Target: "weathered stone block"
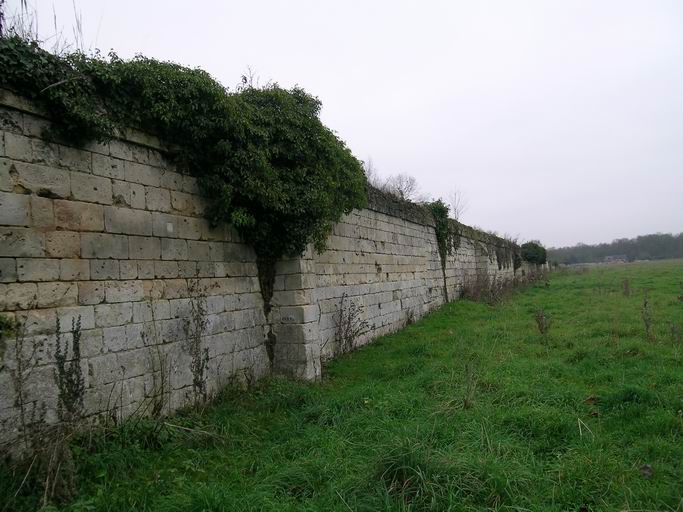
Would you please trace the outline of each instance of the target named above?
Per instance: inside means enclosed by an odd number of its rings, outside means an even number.
[[[107,232],[114,233],[121,233],[135,235],[152,235],[152,217],[151,213],[144,211],[125,208],[109,207],[105,207],[104,213],[105,217],[105,227]]]
[[[26,334],[30,335],[54,333],[56,330],[56,309],[32,309],[28,311],[17,313],[16,318],[26,327]]]
[[[177,262],[173,261],[154,261],[155,278],[174,278],[178,277],[178,266]]]
[[[178,238],[178,223],[179,217],[174,215],[154,212],[152,213],[153,223],[153,232],[154,236],[174,238]]]
[[[70,332],[80,318],[81,327],[83,330],[92,329],[95,327],[95,318],[93,306],[87,305],[89,306],[80,306],[61,308],[56,310],[60,323],[60,332]]]
[[[25,195],[4,192],[0,192],[0,225],[11,226],[30,226],[30,207],[29,196]]]
[[[105,296],[105,289],[106,283],[94,281],[87,281],[78,283],[79,300],[79,304],[84,305],[95,305],[104,302]]]
[[[153,279],[155,276],[154,265],[154,261],[148,260],[150,261],[136,261],[138,270],[138,279]]]
[[[127,349],[128,347],[126,332],[126,326],[116,326],[114,327],[106,327],[102,329],[103,343],[104,349],[108,352],[119,352]]]
[[[104,228],[104,222],[103,207],[99,205],[74,201],[60,200],[55,200],[54,205],[55,223],[58,229],[77,231],[102,231]]]
[[[208,242],[198,241],[188,241],[187,244],[188,252],[188,256],[190,260],[199,261],[210,261],[210,247]]]
[[[60,262],[60,280],[65,281],[73,281],[90,280],[90,263],[88,260],[76,259],[62,259]]]
[[[32,259],[19,258],[17,261],[17,272],[19,281],[57,281],[59,278],[59,260],[55,259]]]
[[[72,170],[90,173],[92,170],[92,153],[84,150],[60,145],[59,148],[59,166],[66,167]]]
[[[30,229],[17,227],[16,228],[0,227],[0,257],[40,257],[45,255],[45,243],[43,234]]]
[[[10,174],[10,169],[12,169],[12,161],[8,159],[4,158],[0,158],[0,190],[8,192],[12,191],[14,186],[13,180]]]
[[[63,231],[52,231],[45,234],[45,243],[47,256],[61,258],[78,258],[80,255],[80,234],[77,232]]]
[[[124,325],[128,323],[132,320],[132,303],[122,303],[120,304],[104,304],[95,306],[95,322],[97,327],[107,327]]]
[[[70,175],[69,171],[41,165],[15,162],[13,167],[14,171],[13,178],[16,190],[18,188],[46,197],[57,198],[67,198],[70,194]]]
[[[92,173],[96,175],[119,180],[123,180],[125,178],[124,165],[123,161],[116,158],[101,154],[93,153],[92,156]]]
[[[178,261],[178,273],[179,277],[186,278],[198,277],[199,272],[198,269],[198,264],[194,261]]]
[[[112,279],[118,279],[120,272],[119,261],[113,260],[92,260],[90,263],[90,271],[91,279],[95,280]]]
[[[53,204],[53,200],[48,198],[32,195],[30,200],[31,206],[31,226],[38,228],[49,228],[54,229],[55,223]]]
[[[37,285],[33,283],[12,283],[8,284],[0,284],[0,310],[30,309],[35,307],[37,302]]]
[[[37,294],[38,299],[37,304],[38,307],[56,307],[73,306],[78,304],[78,286],[74,283],[51,282],[49,283],[38,283]]]
[[[124,165],[125,173],[125,180],[131,182],[138,183],[144,185],[158,187],[160,186],[160,178],[161,174],[160,170],[150,166],[134,162],[126,161]]]
[[[161,243],[162,253],[162,260],[184,260],[188,259],[188,251],[187,242],[181,239],[163,238]]]
[[[12,258],[0,258],[0,282],[5,283],[10,282],[14,282],[18,279],[16,267],[16,260]]]
[[[145,209],[145,193],[144,186],[139,184],[116,180],[111,180],[113,181],[112,185],[113,203],[116,206],[128,206],[135,209]]]
[[[142,300],[144,296],[143,282],[138,280],[129,280],[125,281],[115,281],[108,284],[105,290],[105,298],[108,303],[129,302],[136,302]]]
[[[32,162],[33,158],[32,139],[20,134],[9,132],[5,132],[5,152],[6,156],[14,160],[18,160],[26,162]]]
[[[142,260],[147,259],[159,259],[161,256],[161,242],[159,238],[132,236],[129,237],[129,255],[131,259],[138,259]]]
[[[128,237],[120,235],[93,233],[81,233],[81,256],[84,258],[97,258],[128,259],[128,252],[129,246],[128,241]]]
[[[111,181],[109,178],[88,174],[81,172],[71,172],[71,187],[72,197],[76,200],[107,205],[111,205],[113,201],[112,186]]]
[[[138,267],[137,262],[133,261],[122,260],[120,263],[120,278],[125,280],[136,279],[138,276]]]
[[[169,190],[182,190],[183,176],[176,172],[167,171],[162,169],[160,179],[160,187]],[[164,167],[161,165],[157,165],[157,167]]]
[[[146,201],[146,209],[152,211],[171,212],[171,202],[169,190],[163,188],[149,187],[145,187]]]
[[[180,238],[192,240],[198,240],[201,236],[203,229],[204,219],[189,217],[178,217],[178,237]]]

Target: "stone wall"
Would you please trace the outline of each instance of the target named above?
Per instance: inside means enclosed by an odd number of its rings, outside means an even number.
[[[433,223],[424,210],[371,189],[368,208],[350,213],[335,227],[326,251],[319,255],[310,250],[300,257],[278,263],[271,312],[264,312],[254,252],[229,225],[212,229],[203,217],[205,206],[194,179],[167,162],[164,145],[153,137],[132,131],[109,143],[72,147],[45,136],[51,124],[34,105],[7,91],[0,91],[0,314],[22,321],[25,347],[38,347],[27,375],[27,408],[38,410],[44,403],[48,421],[55,420],[56,398],[54,355],[57,339],[70,345],[72,321],[80,317],[82,361],[86,389],[85,404],[88,415],[111,411],[124,415],[141,408],[153,397],[166,392],[170,411],[190,402],[194,398],[187,341],[193,333],[193,311],[201,310],[202,345],[207,357],[206,380],[209,394],[233,380],[250,381],[275,373],[313,380],[321,376],[321,361],[334,355],[336,324],[342,299],[358,304],[360,317],[369,329],[357,340],[360,344],[394,330],[438,307],[448,297],[452,300],[459,296],[464,282],[478,275],[513,277],[512,267],[501,256],[502,241],[468,228],[463,231],[458,248],[441,267]],[[18,428],[15,388],[17,363],[14,338],[0,342],[0,440],[14,437]]]

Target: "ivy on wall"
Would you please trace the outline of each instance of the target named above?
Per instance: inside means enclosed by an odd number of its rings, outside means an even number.
[[[172,154],[179,165],[197,177],[204,194],[211,200],[209,215],[213,223],[228,222],[255,248],[263,276],[272,276],[272,267],[278,258],[301,254],[310,242],[321,250],[332,226],[344,214],[365,204],[365,177],[360,163],[340,139],[319,120],[321,102],[300,88],[287,90],[275,85],[258,88],[247,86],[231,93],[204,71],[142,57],[124,60],[113,54],[88,56],[78,53],[57,56],[41,49],[36,43],[11,36],[0,38],[0,87],[11,89],[41,104],[55,122],[53,136],[73,144],[81,144],[90,140],[107,141],[131,127],[155,134],[175,149]]]

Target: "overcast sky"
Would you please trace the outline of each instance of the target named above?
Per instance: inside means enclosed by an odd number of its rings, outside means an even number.
[[[363,161],[370,158],[381,175],[407,173],[417,177],[425,194],[447,197],[457,187],[469,202],[462,221],[523,239],[538,239],[550,246],[600,242],[647,233],[683,231],[683,3],[679,0],[398,1],[394,0],[278,1],[74,0],[82,19],[85,44],[129,58],[137,53],[204,69],[232,89],[249,66],[263,81],[273,80],[286,88],[298,84],[323,101],[322,118]],[[28,0],[38,8],[40,33],[54,34],[53,9],[64,38],[71,36],[74,19],[73,0]],[[7,0],[9,14],[17,10],[21,0]]]

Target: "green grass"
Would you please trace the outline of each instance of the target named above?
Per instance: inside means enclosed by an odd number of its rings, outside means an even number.
[[[149,423],[127,424],[75,447],[80,489],[78,500],[63,510],[146,511],[346,511],[404,510],[661,511],[683,510],[683,300],[683,265],[681,261],[608,267],[581,274],[553,275],[549,287],[539,284],[519,291],[510,302],[496,307],[465,301],[449,304],[421,321],[338,360],[327,367],[322,385],[273,379],[247,392],[229,391],[203,412],[187,412],[171,419],[171,423],[214,433],[218,438],[167,429],[155,436]],[[0,473],[0,496],[13,509],[32,509],[37,491],[29,486],[15,499],[11,497],[18,477]],[[648,288],[655,324],[655,339],[646,340],[641,314],[644,288]],[[533,314],[541,306],[553,321],[545,338],[537,332]],[[622,281],[628,277],[632,296],[623,296]],[[669,321],[678,325],[678,339],[672,339]],[[463,407],[469,384],[472,403]],[[651,478],[641,468],[650,465]]]

